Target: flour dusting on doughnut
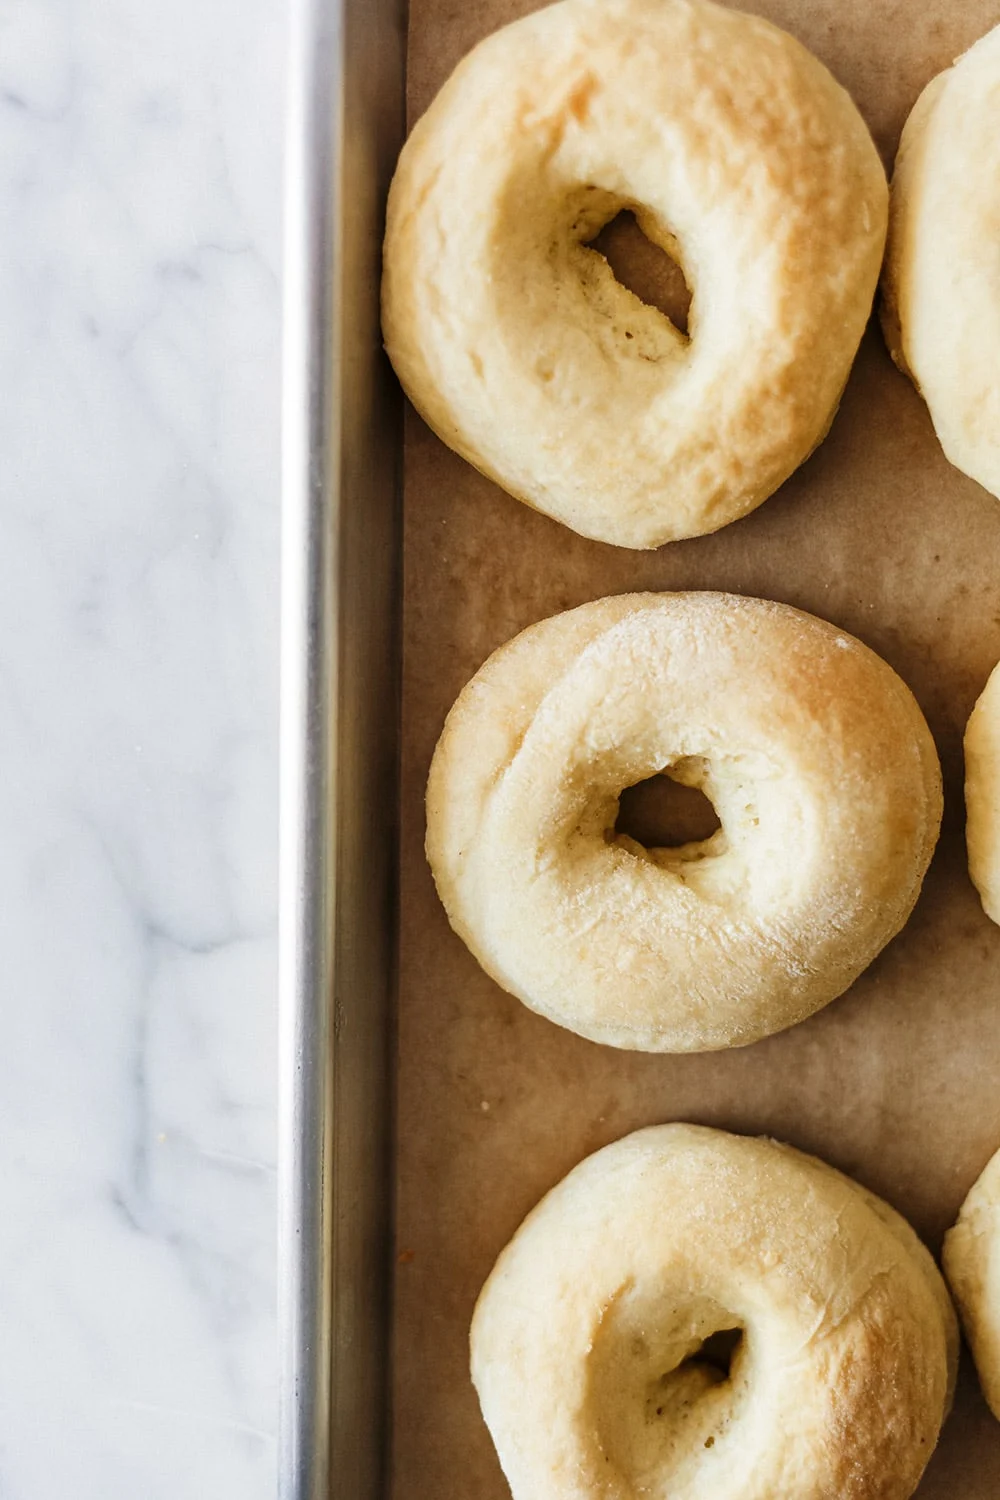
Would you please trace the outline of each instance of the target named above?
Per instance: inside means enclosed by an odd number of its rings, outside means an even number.
[[[878,656],[823,621],[770,601],[706,594],[624,596],[598,601],[533,626],[492,656],[455,702],[435,754],[427,789],[427,854],[452,925],[497,982],[544,1015],[596,1041],[641,1050],[689,1051],[745,1044],[802,1019],[840,994],[903,924],[915,901],[939,830],[940,774],[931,736],[908,689]],[[661,772],[701,789],[713,804],[721,826],[708,840],[675,848],[645,848],[614,828],[622,790]]]
[[[918,1484],[951,1401],[959,1353],[955,1314],[934,1262],[909,1225],[886,1204],[830,1167],[788,1147],[694,1126],[666,1125],[639,1131],[587,1158],[535,1208],[501,1254],[477,1302],[470,1339],[473,1380],[514,1500],[637,1500],[643,1496],[700,1500],[907,1500]]]
[[[875,147],[850,97],[800,43],[765,21],[703,0],[561,0],[488,36],[456,69],[404,146],[389,198],[382,285],[385,344],[407,394],[441,438],[512,494],[587,536],[635,549],[713,531],[760,505],[823,439],[834,414],[871,307],[887,226],[887,185]],[[681,263],[692,293],[687,336],[621,284],[591,242],[623,209],[632,212],[647,238]]]

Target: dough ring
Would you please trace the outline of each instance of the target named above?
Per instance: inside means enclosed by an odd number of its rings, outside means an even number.
[[[955,1226],[946,1234],[943,1251],[943,1265],[968,1340],[985,1397],[994,1415],[1000,1420],[1000,1154],[999,1150],[988,1163],[966,1197]]]
[[[383,326],[387,350],[410,399],[440,438],[511,494],[587,536],[634,549],[715,531],[763,502],[820,443],[830,425],[872,305],[888,221],[886,176],[865,125],[849,96],[797,41],[763,20],[700,0],[562,0],[488,36],[457,68],[406,142],[389,196],[383,283]],[[587,244],[622,209],[632,210],[647,237],[680,262],[693,293],[688,336],[616,280],[605,258]]]
[[[902,1500],[912,1494],[933,1449],[952,1395],[958,1350],[956,1317],[932,1258],[905,1221],[887,1205],[825,1164],[774,1142],[684,1124],[641,1130],[589,1157],[541,1201],[500,1256],[477,1303],[471,1331],[472,1376],[514,1500],[637,1500],[651,1496],[690,1500]]]
[[[904,126],[893,177],[890,236],[883,280],[882,323],[893,358],[923,396],[946,457],[958,468],[1000,497],[1000,382],[997,377],[997,351],[1000,346],[1000,264],[995,250],[1000,209],[1000,30],[998,26],[924,89]]]
[[[985,912],[995,922],[1000,923],[1000,668],[995,668],[974,708],[967,725],[964,740],[965,767],[966,837],[970,877],[979,892]]]
[[[427,855],[452,925],[493,979],[532,1008],[592,1040],[635,1050],[683,1052],[746,1044],[801,1020],[840,995],[902,926],[916,900],[937,836],[941,812],[940,772],[932,739],[911,693],[883,660],[834,626],[781,604],[717,593],[627,595],[600,600],[536,624],[492,655],[460,695],[449,715],[431,766],[427,796]],[[722,825],[706,842],[649,850],[614,829],[621,791],[661,772],[705,792]]]

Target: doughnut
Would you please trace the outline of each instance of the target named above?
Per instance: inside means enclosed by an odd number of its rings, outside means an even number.
[[[964,1201],[957,1222],[946,1234],[942,1257],[946,1277],[957,1306],[965,1334],[970,1346],[984,1395],[994,1415],[1000,1420],[1000,1151],[988,1163]]]
[[[470,1337],[472,1378],[514,1500],[638,1500],[645,1495],[690,1500],[903,1500],[915,1490],[951,1402],[958,1353],[957,1323],[945,1287],[928,1251],[897,1212],[835,1170],[787,1146],[686,1124],[643,1129],[588,1157],[540,1202],[501,1254],[477,1302]]]
[[[763,600],[706,593],[625,595],[592,602],[532,626],[491,656],[459,696],[446,721],[431,765],[427,793],[427,856],[450,923],[495,982],[546,1017],[594,1041],[634,1050],[684,1052],[744,1045],[801,1020],[840,995],[901,927],[914,904],[937,837],[941,813],[940,771],[931,735],[910,692],[885,662],[844,631],[795,609]],[[704,792],[722,824],[707,840],[670,848],[646,848],[615,827],[622,790],[661,773]]]
[[[1000,201],[1000,30],[998,26],[925,87],[905,124],[894,169],[887,257],[883,278],[882,323],[893,359],[923,396],[946,457],[955,466],[1000,497],[1000,381],[997,377],[996,351],[1000,344],[1000,284],[995,249]]]
[[[463,60],[409,135],[390,190],[384,250],[383,323],[385,345],[406,393],[437,436],[512,495],[588,537],[639,550],[719,529],[762,503],[818,445],[830,426],[872,305],[884,245],[888,193],[884,171],[863,120],[847,93],[799,42],[765,21],[701,0],[561,0],[491,34]],[[693,295],[687,334],[617,281],[605,257],[587,245],[621,210],[631,210],[646,237],[680,264]]]
[[[995,668],[968,721],[964,739],[965,768],[966,838],[970,876],[980,895],[984,911],[995,922],[1000,923],[1000,668]]]

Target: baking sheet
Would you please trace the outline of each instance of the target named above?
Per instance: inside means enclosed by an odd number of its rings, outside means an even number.
[[[499,1250],[537,1199],[583,1156],[641,1125],[678,1118],[775,1135],[842,1168],[895,1205],[936,1251],[970,1184],[1000,1140],[1000,931],[984,917],[966,872],[963,836],[961,738],[965,720],[1000,651],[1000,503],[946,464],[920,398],[892,366],[876,326],[868,331],[831,434],[811,460],[753,515],[717,534],[642,555],[587,541],[514,501],[452,454],[408,412],[405,460],[404,672],[393,1471],[395,1500],[501,1500],[508,1493],[467,1374],[467,1330],[476,1295]],[[530,622],[599,596],[631,589],[721,588],[788,602],[827,618],[866,641],[908,681],[929,720],[944,766],[946,809],[941,841],[912,921],[843,998],[800,1026],[742,1051],[675,1058],[621,1053],[588,1043],[532,1014],[491,982],[447,925],[423,857],[423,788],[435,740],[457,692],[492,650]],[[752,8],[799,36],[852,92],[889,167],[904,119],[925,82],[1000,19],[998,0],[758,0]],[[536,7],[530,0],[411,0],[408,70],[409,120],[417,118],[460,56],[487,31]],[[987,1413],[966,1354],[955,1409],[918,1493],[922,1500],[994,1500],[1000,1493],[1000,1425]]]

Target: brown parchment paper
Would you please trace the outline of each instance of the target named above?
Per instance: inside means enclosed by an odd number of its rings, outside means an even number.
[[[876,325],[866,336],[831,434],[815,455],[758,512],[712,536],[638,554],[587,541],[514,501],[452,454],[410,412],[406,436],[402,885],[398,1061],[398,1151],[392,1495],[398,1500],[501,1500],[508,1493],[467,1374],[467,1330],[476,1295],[500,1249],[536,1200],[585,1154],[645,1123],[683,1119],[780,1137],[835,1164],[896,1205],[936,1251],[971,1182],[1000,1141],[1000,931],[985,918],[966,873],[963,833],[961,737],[968,713],[1000,653],[1000,504],[945,461],[920,398],[892,366]],[[463,684],[492,650],[530,622],[610,592],[681,588],[725,589],[786,601],[837,623],[883,655],[914,690],[935,735],[945,774],[946,814],[940,845],[910,924],[845,995],[806,1023],[742,1051],[676,1058],[623,1053],[590,1044],[536,1016],[492,984],[449,928],[422,855],[424,778],[444,717]],[[756,0],[749,6],[799,36],[852,92],[890,167],[903,122],[924,83],[1000,19],[1000,0]],[[408,81],[410,122],[422,112],[459,57],[485,33],[535,7],[531,0],[411,0]],[[1000,1495],[1000,1425],[987,1413],[966,1352],[955,1408],[920,1489],[920,1500],[996,1500]]]

